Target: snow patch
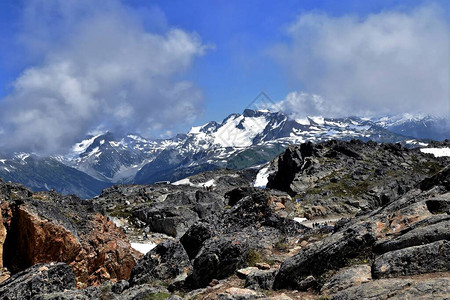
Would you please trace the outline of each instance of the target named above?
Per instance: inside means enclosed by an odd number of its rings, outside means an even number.
[[[294,120],[299,124],[301,125],[305,125],[307,126],[311,125],[310,120],[307,118],[301,118],[303,119],[298,119]]]
[[[29,156],[30,158],[30,154],[24,153],[20,153],[15,156],[23,161],[25,161]]]
[[[269,166],[266,166],[259,170],[259,172],[258,172],[254,183],[254,187],[256,187],[265,188],[268,182],[268,178],[271,173],[274,173],[269,171]]]
[[[294,217],[293,220],[299,223],[300,223],[304,222],[308,220],[307,218],[299,217]]]
[[[140,253],[145,254],[147,253],[157,246],[157,244],[151,243],[130,243],[132,248],[140,252]]]
[[[450,156],[450,148],[421,148],[420,151],[424,153],[432,154],[436,157]]]
[[[193,184],[195,183],[190,182],[189,178],[185,178],[185,179],[180,180],[172,183],[172,185],[189,185],[189,186],[202,188],[203,187],[209,187],[216,186],[215,178],[202,183]]]
[[[192,184],[189,179],[190,178],[184,178],[186,179],[182,179],[172,183],[172,185],[192,185]]]
[[[217,131],[217,132],[213,134],[214,138],[214,144],[220,145],[224,147],[247,147],[253,145],[253,140],[257,135],[263,131],[269,122],[265,116],[257,117],[252,117],[236,116],[233,118],[229,118],[226,123],[221,126]]]
[[[72,152],[76,155],[78,155],[84,153],[95,140],[97,138],[103,134],[98,134],[100,135],[93,136],[92,138],[85,140],[84,140],[79,143],[75,144],[72,148]]]

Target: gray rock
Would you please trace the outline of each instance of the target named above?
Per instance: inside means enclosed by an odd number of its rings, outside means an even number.
[[[327,270],[336,269],[346,266],[350,259],[363,255],[369,255],[375,239],[374,229],[368,224],[356,224],[350,228],[346,228],[346,230],[336,233],[304,249],[297,254],[285,260],[282,264],[274,282],[274,289],[291,288],[298,289],[299,283],[309,275],[319,276]]]
[[[277,270],[278,269],[270,269],[268,270],[257,270],[253,272],[252,272],[246,277],[245,288],[255,289],[259,289],[268,290],[272,288],[275,277]]]
[[[436,242],[420,246],[416,246],[394,251],[388,252],[376,258],[372,268],[373,278],[386,278],[400,276],[448,271],[450,270],[450,241],[438,241]]]
[[[314,276],[310,275],[311,276],[308,276],[304,279],[299,282],[297,286],[297,289],[300,291],[306,291],[316,287],[317,283],[317,281]]]
[[[111,291],[115,293],[115,294],[119,294],[123,292],[124,290],[128,289],[130,285],[128,281],[124,280],[121,280],[116,283],[111,287]]]
[[[353,286],[356,286],[369,281],[372,279],[371,272],[371,267],[368,265],[357,265],[346,268],[340,270],[334,275],[322,286],[321,293],[328,294],[333,294],[341,290],[343,290]]]
[[[421,245],[441,240],[450,240],[450,219],[438,223],[427,226],[419,227],[407,232],[406,233],[395,238],[390,240],[376,243],[375,248],[377,252],[383,253],[409,247]]]
[[[236,271],[236,274],[239,278],[244,279],[245,279],[250,275],[258,271],[259,269],[256,267],[245,267],[247,268],[240,269]]]
[[[387,279],[377,280],[370,282],[341,291],[331,297],[331,300],[347,300],[360,299],[373,300],[396,299],[400,300],[407,299],[443,299],[448,299],[450,296],[450,278],[437,278],[435,279],[414,280],[410,279]]]
[[[67,289],[75,289],[75,275],[71,267],[64,263],[52,263],[48,264],[38,264],[12,276],[0,284],[0,300],[21,299],[30,299],[35,296],[42,294],[57,292],[61,292]]]
[[[103,285],[98,287],[91,287],[84,289],[70,290],[66,290],[62,292],[58,292],[42,294],[33,297],[32,300],[82,300],[103,299],[114,300],[119,299],[117,295],[112,292],[108,287]]]
[[[259,299],[264,298],[266,297],[262,294],[261,294],[249,289],[245,289],[237,288],[233,287],[228,289],[223,293],[219,293],[217,298],[220,300],[244,300]]]
[[[197,213],[187,207],[181,206],[167,206],[163,204],[157,204],[159,205],[144,206],[134,211],[133,214],[136,218],[143,222],[149,227],[151,232],[163,233],[175,237],[181,237],[188,229],[192,225],[199,219]]]
[[[306,143],[289,147],[282,153],[275,162],[278,170],[269,176],[267,187],[287,192],[292,196],[301,194],[302,204],[301,208],[303,213],[312,217],[333,214],[355,214],[361,211],[368,212],[394,201],[411,189],[428,176],[445,167],[448,163],[448,159],[441,159],[432,157],[419,151],[412,151],[402,147],[398,144],[378,144],[371,142],[365,143],[355,140],[349,142],[341,141],[329,141],[318,144]],[[448,186],[445,175],[440,175],[428,180],[421,185],[423,189],[439,184]],[[389,174],[389,180],[386,180],[386,174]],[[313,207],[322,207],[319,211]]]
[[[165,288],[159,287],[154,287],[148,284],[144,284],[130,288],[120,295],[119,295],[118,299],[123,300],[137,300],[158,299],[165,299],[170,297],[170,293]]]

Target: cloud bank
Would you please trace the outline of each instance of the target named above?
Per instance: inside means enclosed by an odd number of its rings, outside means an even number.
[[[153,135],[168,130],[181,123],[190,121],[202,110],[203,98],[202,91],[191,82],[182,79],[182,74],[191,67],[195,58],[204,54],[206,47],[197,35],[177,28],[168,28],[160,13],[146,12],[148,16],[157,16],[158,25],[142,18],[142,14],[125,6],[118,1],[58,0],[47,1],[37,0],[27,2],[24,15],[23,30],[20,39],[29,51],[29,58],[34,61],[34,66],[27,69],[14,81],[12,93],[0,101],[0,145],[15,150],[31,151],[46,154],[62,151],[84,136],[88,131],[100,126],[117,131],[130,131]],[[158,28],[152,31],[148,27]]]
[[[280,105],[298,115],[319,114],[330,116],[395,114],[407,112],[427,114],[448,117],[450,113],[450,34],[449,25],[438,5],[420,6],[410,11],[385,11],[362,18],[355,16],[334,17],[320,13],[308,13],[300,15],[295,23],[288,28],[289,41],[272,48],[271,53],[288,71],[289,76],[302,85],[303,92],[298,91],[288,95]]]

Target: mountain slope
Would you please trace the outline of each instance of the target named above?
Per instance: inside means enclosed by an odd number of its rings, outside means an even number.
[[[374,121],[379,125],[395,133],[416,138],[425,139],[430,139],[440,141],[450,138],[449,134],[450,130],[450,119],[432,117],[430,116],[416,116],[408,114],[401,115],[390,117],[384,117]]]
[[[84,140],[74,145],[70,153],[62,157],[62,161],[66,164],[75,168],[101,181],[116,183],[125,183],[130,182],[140,168],[154,158],[163,149],[164,145],[168,141],[151,141],[137,135],[130,134],[123,137],[117,136],[110,132],[88,137]]]
[[[27,154],[18,154],[9,158],[0,159],[0,178],[6,181],[19,182],[31,188],[36,191],[47,190],[56,190],[64,194],[76,194],[82,198],[89,198],[99,194],[102,190],[111,184],[100,181],[80,171],[66,165],[53,158],[40,158],[36,156]]]

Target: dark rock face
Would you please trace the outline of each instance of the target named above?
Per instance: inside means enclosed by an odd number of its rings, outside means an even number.
[[[206,241],[202,249],[193,262],[193,273],[187,277],[185,284],[186,287],[192,289],[206,286],[210,283],[212,279],[222,279],[234,274],[235,270],[236,270],[244,265],[249,248],[248,244],[244,238],[233,235],[220,236],[222,237],[219,239],[210,239]]]
[[[144,256],[136,265],[132,270],[130,282],[133,286],[159,281],[164,281],[170,279],[175,279],[178,275],[187,273],[191,267],[191,264],[187,255],[183,247],[179,242],[170,241],[158,245]]]
[[[311,162],[308,158],[314,154],[313,144],[310,141],[309,143],[303,144],[298,147],[292,146],[288,147],[286,151],[278,158],[278,170],[273,176],[269,176],[269,180],[267,186],[269,188],[273,188],[288,192],[293,192],[293,191],[290,185],[296,176],[296,174],[304,169],[303,164],[311,165]]]
[[[202,246],[203,242],[207,240],[213,236],[213,232],[208,224],[204,223],[197,223],[192,226],[189,229],[181,238],[180,241],[187,253],[190,259],[195,258]]]
[[[16,274],[0,284],[0,299],[4,300],[13,299],[30,299],[41,294],[45,294],[55,292],[61,292],[67,289],[75,289],[75,275],[71,267],[63,263],[52,263],[50,264],[38,264],[30,268]]]
[[[450,190],[450,165],[449,165],[441,171],[430,177],[423,180],[419,185],[420,189],[425,191],[429,190],[435,186],[441,186],[447,190]]]
[[[373,274],[374,278],[385,278],[409,275],[423,274],[428,273],[448,271],[450,270],[450,241],[438,241],[433,243],[420,246],[416,246],[388,252],[376,258],[373,267]]]
[[[200,174],[189,179],[190,185],[159,184],[142,186],[134,185],[120,185],[105,190],[94,202],[106,209],[107,213],[113,216],[126,216],[130,222],[140,228],[145,227],[147,231],[161,233],[179,238],[195,223],[221,214],[225,204],[224,194],[238,186],[249,186],[252,180],[251,176],[247,177],[244,171],[237,171],[221,170],[214,173]],[[214,181],[214,186],[208,187],[202,186],[209,181]]]
[[[449,213],[450,213],[450,201],[446,199],[431,199],[425,202],[429,211],[434,214]]]

